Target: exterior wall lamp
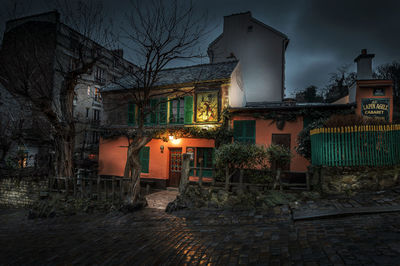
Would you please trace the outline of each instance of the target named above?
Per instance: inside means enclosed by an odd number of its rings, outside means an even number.
[[[164,151],[164,145],[161,145],[160,148],[160,152],[163,153]]]

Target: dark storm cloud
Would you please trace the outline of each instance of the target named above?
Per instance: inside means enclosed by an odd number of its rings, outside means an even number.
[[[400,59],[400,20],[398,16],[400,9],[400,1],[372,1],[350,0],[328,1],[322,0],[300,1],[278,0],[269,1],[251,0],[195,0],[194,2],[200,12],[207,10],[210,27],[213,31],[209,35],[202,47],[205,51],[209,43],[222,33],[223,16],[248,11],[252,12],[252,16],[284,33],[289,37],[290,41],[286,54],[286,83],[289,93],[294,89],[302,89],[312,84],[322,88],[328,83],[329,74],[336,71],[338,67],[347,64],[351,66],[350,70],[355,70],[353,60],[359,53],[362,48],[367,48],[369,52],[375,53],[374,66]],[[117,25],[123,20],[125,13],[129,11],[129,1],[103,0],[104,6]],[[33,1],[30,8],[36,12],[45,11],[44,1]]]

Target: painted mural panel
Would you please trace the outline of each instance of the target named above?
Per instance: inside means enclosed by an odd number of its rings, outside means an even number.
[[[196,97],[196,122],[218,122],[218,91],[210,91],[208,92],[202,92],[197,94]]]

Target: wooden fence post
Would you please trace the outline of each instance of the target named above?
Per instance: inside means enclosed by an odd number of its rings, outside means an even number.
[[[203,181],[203,167],[200,167],[199,178],[198,183],[200,187],[202,187]]]
[[[97,179],[97,200],[100,200],[101,199],[101,195],[99,194],[101,194],[100,189],[100,177],[98,174]]]
[[[84,177],[81,179],[82,187],[81,198],[83,198],[86,193],[86,183],[85,185],[86,181]]]
[[[239,181],[240,191],[242,192],[244,191],[243,182],[244,169],[240,169]]]
[[[120,189],[120,201],[124,200],[123,199],[123,177],[119,179]]]
[[[114,185],[115,181],[115,176],[113,176],[112,179],[112,199],[113,203],[114,201],[115,195],[114,197],[115,189]]]
[[[76,197],[77,187],[77,183],[76,185],[77,181],[77,177],[78,176],[74,175],[73,180],[73,193],[74,197]]]
[[[229,191],[229,185],[230,187],[229,183],[230,179],[229,181],[230,178],[229,173],[229,169],[227,166],[225,169],[225,190],[228,191]]]
[[[182,156],[182,160],[181,177],[179,187],[179,191],[181,194],[185,192],[187,188],[189,181],[190,163],[190,154],[184,153]]]

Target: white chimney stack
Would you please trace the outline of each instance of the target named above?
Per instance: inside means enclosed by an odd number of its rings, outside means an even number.
[[[357,80],[364,80],[373,79],[372,74],[372,59],[376,55],[372,54],[368,54],[366,49],[362,49],[360,55],[356,58],[354,60],[357,64]]]

